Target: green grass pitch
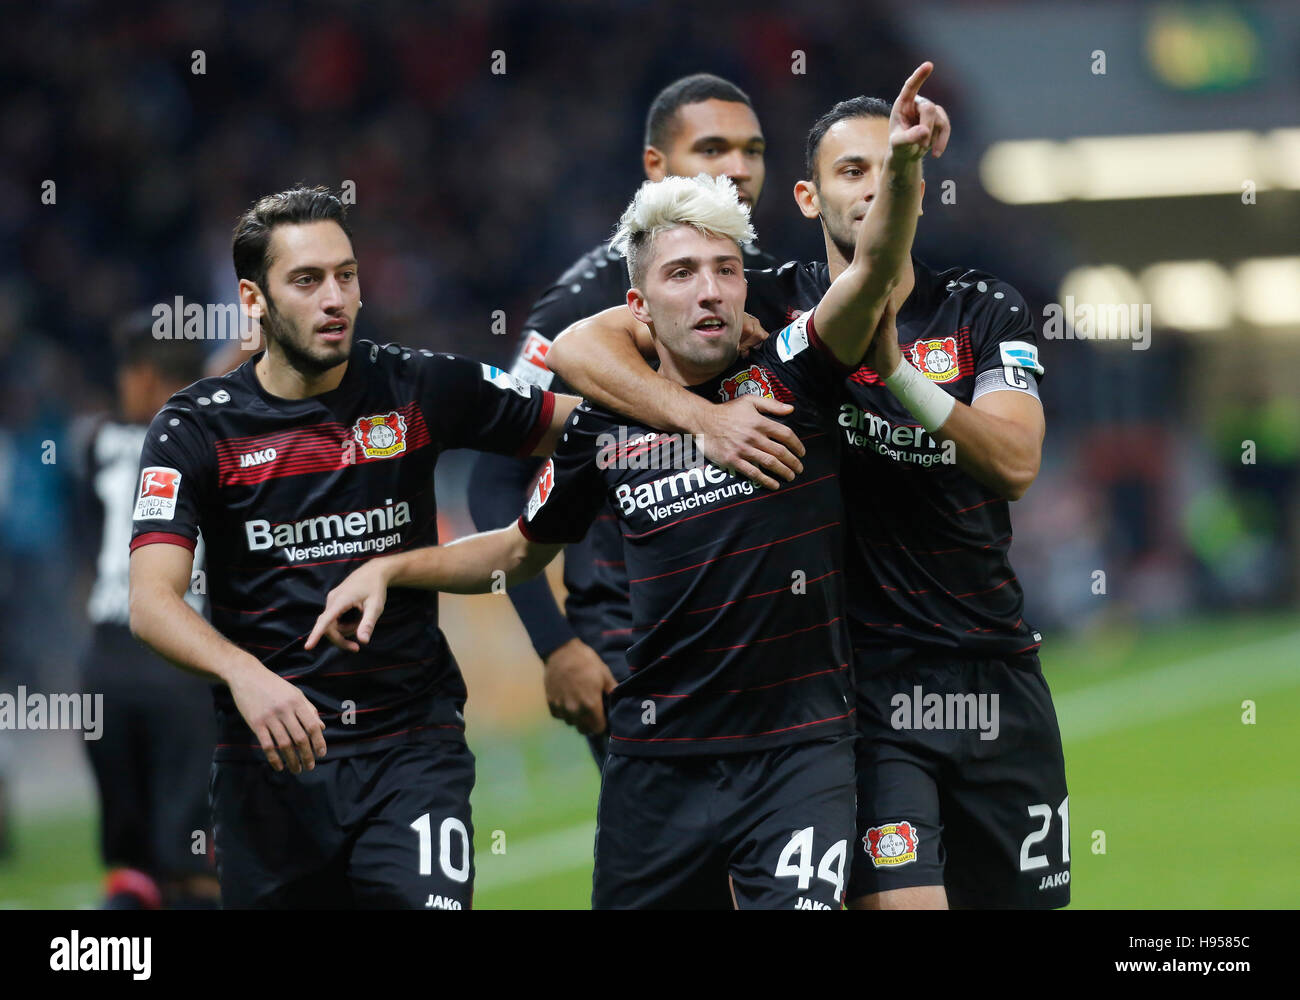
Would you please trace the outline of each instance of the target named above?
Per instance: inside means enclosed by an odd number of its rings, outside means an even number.
[[[1275,616],[1206,621],[1065,642],[1048,642],[1043,658],[1065,737],[1071,833],[1073,906],[1087,908],[1289,908],[1300,906],[1300,852],[1289,849],[1300,837],[1300,618]],[[529,733],[469,732],[480,765],[473,810],[477,861],[476,908],[584,908],[589,905],[592,835],[599,777],[580,737],[554,723]],[[95,905],[101,871],[95,852],[96,822],[92,802],[70,813],[18,820],[15,856],[0,865],[0,908],[74,908]],[[1254,724],[1243,722],[1246,701],[1254,704]]]

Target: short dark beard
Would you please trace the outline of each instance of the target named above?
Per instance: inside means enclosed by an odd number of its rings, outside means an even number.
[[[846,262],[853,262],[856,250],[856,242],[850,228],[846,234],[840,234],[835,231],[827,223],[824,214],[821,219],[827,237]]]
[[[269,344],[274,343],[292,368],[306,378],[317,378],[343,362],[339,360],[325,360],[313,357],[296,344],[276,308],[269,292],[263,292],[267,308],[262,320],[262,330]]]

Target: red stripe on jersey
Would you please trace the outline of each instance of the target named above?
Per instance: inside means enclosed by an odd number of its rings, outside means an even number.
[[[611,735],[610,740],[647,743],[656,742],[706,742],[726,740],[745,739],[787,732],[849,718],[854,714],[855,709],[842,714],[791,726],[755,733],[718,736],[698,737],[675,737],[635,738]]]
[[[351,671],[338,671],[313,675],[319,677],[331,677],[350,676],[380,672],[411,666],[428,663],[436,662],[437,656],[406,662]]]
[[[840,526],[840,521],[835,521],[783,538],[744,549],[726,552],[720,556],[664,573],[649,577],[631,580],[628,583],[640,583],[662,578],[702,567],[725,558],[774,546],[798,539],[828,528]]]
[[[527,436],[516,457],[525,457],[530,456],[549,429],[555,407],[555,395],[548,391],[543,391],[542,405],[537,422],[531,433]]]
[[[718,610],[743,600],[753,599],[791,591],[791,586],[784,586],[773,590],[746,595],[731,601],[711,607],[687,610],[684,614],[692,614],[705,613]],[[804,581],[806,585],[819,582],[840,573],[840,570],[833,570],[818,577]]]
[[[154,532],[147,532],[135,537],[130,543],[129,551],[133,552],[140,546],[159,543],[171,544],[186,548],[192,552],[196,549],[196,541],[179,534],[167,532],[156,531]]]
[[[892,542],[885,542],[874,540],[866,540],[868,544],[877,547],[895,549],[909,554],[934,556],[965,552],[983,551],[992,548],[1007,545],[1013,540],[1013,535],[1009,535],[1004,538],[975,548],[964,546],[940,550],[923,550],[912,548]]]
[[[1002,498],[997,498],[995,497],[974,505],[954,511],[953,514],[959,514],[974,510],[991,503],[1000,502]]]
[[[974,369],[973,352],[970,341],[970,326],[965,326],[955,331],[953,335],[957,342],[960,375],[951,381],[960,381],[975,374]],[[883,384],[883,380],[876,371],[864,363],[854,371],[849,374],[848,378],[855,383],[869,385]],[[905,360],[911,363],[911,350],[916,341],[899,345]],[[917,338],[920,339],[943,339],[939,338]]]
[[[1013,576],[994,587],[983,590],[959,594],[950,594],[950,596],[957,598],[962,598],[995,592],[1008,584],[1016,581],[1017,577]]]
[[[844,363],[836,356],[834,352],[821,338],[817,333],[815,327],[815,308],[809,317],[807,325],[807,331],[810,345],[821,352],[834,366],[842,375],[852,373],[857,366]]]
[[[772,387],[774,398],[781,402],[793,405],[797,402],[796,398],[793,392],[781,382],[771,370],[764,369],[767,373],[769,382]]]
[[[336,422],[323,423],[264,435],[217,440],[214,445],[218,460],[218,486],[251,485],[286,476],[335,471],[353,464],[359,465],[388,460],[384,457],[368,457],[354,440],[353,429]],[[405,449],[397,457],[430,445],[432,439],[418,402],[412,401],[395,408],[406,422]],[[240,467],[241,455],[252,452],[264,452],[275,449],[276,457],[257,465]]]
[[[773,590],[745,595],[739,598],[715,606],[696,609],[689,609],[681,613],[688,615],[712,612],[746,600],[790,592],[790,586],[784,586]],[[626,634],[655,628],[666,624],[670,619],[664,618],[653,624],[619,629],[602,631],[602,635]],[[839,574],[840,570],[834,570],[806,582],[807,584],[815,583]]]
[[[732,650],[745,648],[751,645],[755,645],[777,641],[818,629],[827,628],[842,619],[838,616],[825,622],[797,629],[784,634],[761,638],[748,643],[736,644],[736,645],[703,649],[702,652],[724,652]],[[665,656],[660,659],[669,659],[670,657]]]
[[[682,699],[697,696],[701,694],[712,695],[722,694],[732,695],[764,690],[807,679],[833,673],[841,672],[847,669],[847,664],[842,664],[835,668],[830,668],[767,684],[743,689],[731,689],[715,692],[696,692],[692,694],[652,694],[648,697],[668,699]]]

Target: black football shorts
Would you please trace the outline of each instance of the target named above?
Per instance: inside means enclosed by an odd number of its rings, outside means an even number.
[[[311,909],[471,909],[473,880],[472,826],[469,801],[475,778],[474,757],[462,742],[442,741],[406,744],[369,753],[318,761],[314,769],[297,775],[273,771],[265,761],[214,761],[210,783],[217,860],[224,908]]]
[[[841,909],[854,814],[853,737],[842,737],[760,751],[712,756],[638,757],[610,753],[604,765],[596,835],[593,909]]]
[[[858,826],[847,899],[899,888],[944,885],[951,907],[1055,909],[1070,900],[1069,809],[1061,740],[1051,696],[1036,655],[1005,661],[927,660],[875,672],[860,668],[856,680]]]
[[[138,642],[125,626],[100,625],[93,630],[93,640],[82,661],[83,688],[103,695],[103,719],[100,739],[85,741],[98,788],[101,812],[101,855],[106,867],[134,867],[161,881],[215,873],[207,848],[210,825],[207,785],[217,729],[209,686],[156,656]]]

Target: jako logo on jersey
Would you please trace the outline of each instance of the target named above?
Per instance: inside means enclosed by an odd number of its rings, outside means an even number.
[[[369,416],[358,419],[353,429],[354,436],[366,457],[374,459],[391,457],[405,451],[407,426],[404,417],[395,410],[386,414]]]
[[[246,468],[265,464],[269,462],[274,461],[277,456],[277,452],[275,448],[268,448],[262,450],[246,453],[240,455],[240,468]]]
[[[1067,870],[1058,873],[1046,875],[1041,878],[1039,886],[1037,887],[1038,891],[1070,885],[1070,872]]]
[[[741,395],[752,394],[767,398],[774,398],[767,374],[761,367],[754,365],[723,380],[718,394],[723,401],[735,399]]]
[[[957,342],[954,336],[940,339],[914,342],[910,348],[914,365],[931,381],[943,383],[959,378],[961,374],[957,348]]]
[[[164,467],[148,467],[141,470],[141,476],[133,520],[173,519],[177,502],[182,475],[178,470]]]
[[[913,825],[906,821],[869,828],[863,839],[865,849],[870,854],[874,867],[895,867],[916,861],[919,837]]]
[[[525,521],[531,521],[547,500],[554,485],[554,464],[552,459],[548,459],[537,481],[536,485],[528,502],[525,514]]]
[[[272,523],[263,519],[244,521],[249,551],[265,550],[275,546],[282,547],[346,537],[356,537],[375,532],[390,532],[412,521],[408,502],[401,501],[394,505],[391,499],[387,499],[383,507],[311,517],[295,522]]]

